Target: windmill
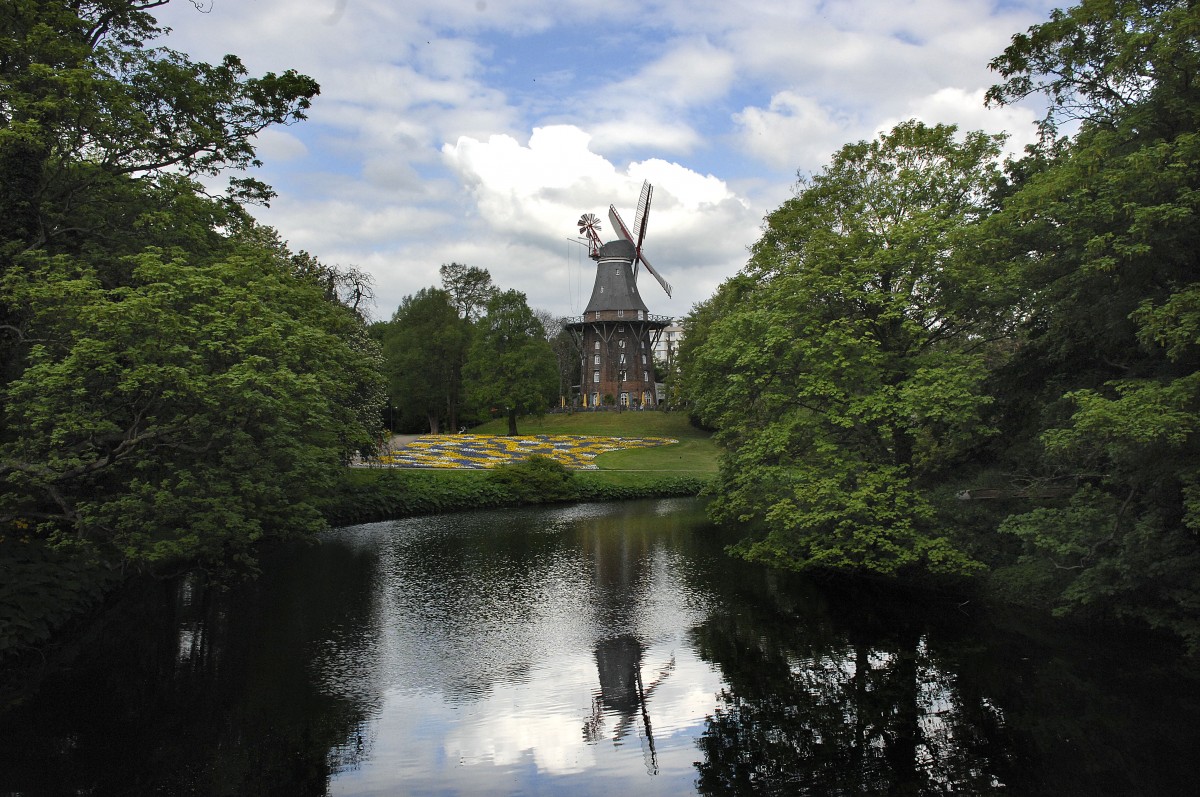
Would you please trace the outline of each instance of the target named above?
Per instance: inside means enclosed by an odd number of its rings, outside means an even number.
[[[609,206],[609,218],[618,238],[606,243],[600,241],[601,222],[595,214],[585,213],[577,223],[580,235],[588,241],[591,257],[598,264],[591,298],[582,316],[566,326],[581,347],[582,361],[580,403],[589,408],[611,404],[623,407],[645,407],[658,405],[652,352],[662,330],[671,323],[671,318],[651,315],[638,292],[636,281],[639,268],[643,266],[657,281],[670,298],[672,287],[647,260],[643,251],[653,191],[649,181],[643,183],[631,233],[613,204]]]

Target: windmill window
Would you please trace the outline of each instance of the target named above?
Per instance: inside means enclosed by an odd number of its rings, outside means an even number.
[[[620,338],[618,342],[619,347],[623,349],[626,347],[626,341],[624,338]]]
[[[595,354],[594,357],[594,365],[599,366],[600,364],[600,354]]]
[[[617,312],[618,318],[623,318],[623,310],[618,310]]]
[[[629,404],[629,394],[623,391],[620,395],[620,402],[621,406],[627,407]]]
[[[619,356],[619,364],[624,365],[626,364],[626,356],[623,352]]]
[[[637,319],[639,320],[643,320],[643,311],[639,310],[637,312]]]
[[[641,359],[643,365],[647,365],[647,356],[644,354],[642,354]]]
[[[643,381],[645,382],[649,382],[649,374],[648,370],[644,370],[643,374]]]
[[[615,275],[619,277],[622,273],[620,268],[616,268],[618,269],[615,269]]]
[[[624,382],[628,379],[626,370],[620,370],[618,373],[618,381]]]
[[[594,350],[599,351],[601,347],[601,344],[599,340],[598,340],[594,342]]]
[[[593,383],[600,383],[600,370],[594,370],[593,375]]]
[[[617,331],[619,332],[623,332],[624,330],[624,326],[622,325],[618,325],[617,327]]]

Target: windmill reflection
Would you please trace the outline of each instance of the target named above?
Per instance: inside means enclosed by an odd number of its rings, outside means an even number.
[[[593,696],[591,715],[585,723],[583,730],[584,739],[589,743],[597,742],[606,735],[603,730],[606,716],[615,715],[617,719],[612,735],[615,743],[620,743],[640,721],[644,731],[645,746],[643,750],[648,774],[658,774],[658,764],[648,700],[675,668],[674,656],[656,672],[648,685],[643,681],[642,661],[645,650],[637,637],[626,634],[598,641],[595,650],[600,686]]]
[[[590,745],[610,736],[616,746],[635,732],[641,740],[647,773],[654,775],[659,771],[649,700],[675,668],[674,654],[661,663],[654,661],[642,673],[647,650],[636,630],[646,626],[647,595],[653,578],[647,571],[647,564],[653,562],[654,537],[644,528],[637,528],[621,523],[602,529],[594,529],[584,542],[592,560],[596,602],[597,638],[594,648],[599,688],[593,691],[591,710],[583,725],[583,740]]]

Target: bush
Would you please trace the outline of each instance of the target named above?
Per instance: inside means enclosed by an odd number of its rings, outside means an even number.
[[[489,472],[488,482],[509,493],[519,503],[540,503],[570,500],[577,497],[573,474],[562,464],[546,456],[534,454],[519,462],[495,467]]]

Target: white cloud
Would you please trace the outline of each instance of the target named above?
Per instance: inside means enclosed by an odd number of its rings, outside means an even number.
[[[925,97],[914,98],[905,116],[883,120],[878,128],[880,132],[890,129],[905,119],[916,118],[928,124],[947,123],[957,124],[961,131],[983,130],[988,133],[1007,133],[1006,152],[1018,156],[1027,144],[1033,143],[1036,137],[1034,113],[1026,107],[1016,106],[988,109],[984,104],[984,88],[969,91],[947,86]]]
[[[308,149],[302,141],[285,129],[277,128],[266,128],[255,136],[255,144],[260,158],[266,160],[289,161],[301,158],[308,154]]]
[[[560,288],[566,283],[566,260],[561,258],[562,242],[576,232],[576,220],[585,212],[596,213],[602,220],[602,239],[615,238],[607,218],[607,205],[614,204],[630,224],[643,180],[650,180],[655,187],[647,244],[647,255],[668,280],[680,287],[673,302],[652,292],[646,297],[655,312],[678,315],[708,295],[696,293],[696,285],[715,286],[714,270],[727,276],[745,261],[745,249],[757,235],[759,217],[719,179],[661,159],[646,159],[620,169],[590,150],[590,135],[570,125],[535,129],[526,147],[509,136],[495,136],[486,141],[464,138],[442,150],[450,165],[472,192],[475,204],[495,241],[521,240],[528,247],[523,264],[535,264],[523,273],[532,280],[527,291],[537,304],[554,306],[554,296],[536,277],[540,274],[561,275]],[[520,270],[511,259],[497,281],[516,276]]]
[[[738,142],[742,149],[777,169],[795,169],[803,165],[819,164],[827,161],[830,154],[846,141],[845,134],[856,125],[851,120],[822,105],[812,98],[800,96],[790,91],[784,91],[773,96],[767,108],[747,107],[733,117],[739,129]]]
[[[293,243],[332,263],[358,264],[376,276],[380,316],[387,316],[403,296],[437,281],[437,266],[452,259],[490,269],[497,284],[525,291],[533,304],[566,314],[591,264],[574,264],[567,241],[583,211],[606,217],[609,202],[631,215],[643,178],[657,187],[646,251],[677,289],[675,301],[654,304],[653,311],[680,315],[743,265],[762,218],[788,195],[797,170],[818,170],[838,147],[910,117],[1012,134],[1014,151],[1030,137],[1033,112],[1020,107],[983,110],[981,93],[996,80],[986,65],[1014,35],[1045,17],[1052,0],[996,3],[991,0],[854,0],[824,1],[615,0],[602,4],[576,0],[258,0],[252,3],[219,1],[204,15],[182,1],[157,10],[176,31],[166,43],[208,62],[238,52],[252,74],[293,69],[313,76],[323,86],[305,124],[260,134],[261,174],[281,195],[260,217]]]

